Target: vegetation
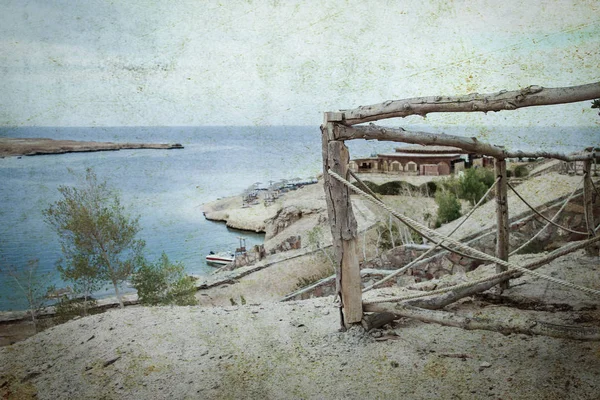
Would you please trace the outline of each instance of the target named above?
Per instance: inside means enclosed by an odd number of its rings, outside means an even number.
[[[80,297],[76,298],[71,298],[64,296],[53,306],[55,307],[56,321],[62,323],[78,316],[87,316],[92,309],[93,311],[97,304],[96,300],[89,297],[84,299]]]
[[[514,177],[519,178],[526,177],[529,173],[529,171],[525,165],[519,165],[515,167],[512,172]]]
[[[411,196],[416,193],[428,197],[434,195],[437,187],[434,182],[428,182],[420,186],[416,186],[404,181],[392,181],[384,183],[380,185],[369,181],[364,181],[364,184],[372,191],[377,194],[386,195],[407,195]]]
[[[485,168],[468,168],[465,172],[458,180],[458,198],[469,201],[473,206],[477,203],[485,193],[493,184],[495,180],[493,171]]]
[[[436,223],[436,227],[442,226],[440,225],[454,220],[461,216],[461,206],[456,196],[452,192],[445,190],[440,190],[436,192],[435,200],[438,206],[437,216]]]
[[[50,275],[49,273],[40,273],[38,269],[39,265],[39,260],[33,259],[28,262],[26,269],[19,269],[12,265],[10,265],[0,268],[0,276],[4,274],[5,278],[1,280],[13,289],[13,293],[23,296],[27,300],[28,308],[32,323],[36,332],[38,331],[38,315],[45,305],[49,297],[49,293],[55,288],[48,286]]]
[[[194,295],[196,291],[193,279],[187,276],[184,271],[184,266],[180,263],[173,263],[168,259],[167,255],[163,252],[159,260],[155,263],[144,262],[137,270],[132,279],[132,283],[138,293],[139,303],[146,305],[167,305],[171,304],[183,306],[199,304]]]
[[[99,271],[94,265],[88,263],[88,259],[80,254],[74,254],[72,258],[63,265],[60,259],[58,263],[57,268],[63,281],[68,281],[73,283],[72,291],[76,295],[82,296],[76,303],[77,307],[77,311],[73,316],[77,315],[81,312],[82,316],[87,316],[89,308],[95,306],[95,302],[92,298],[92,294],[97,290],[101,288],[102,282]],[[61,304],[61,308],[71,310],[76,304],[71,305]],[[68,315],[72,314],[71,311],[65,312]]]
[[[121,308],[123,304],[118,285],[128,279],[138,266],[143,263],[142,251],[145,244],[142,240],[137,240],[136,236],[139,231],[139,217],[131,217],[126,213],[117,193],[104,182],[99,182],[96,175],[91,169],[87,169],[81,188],[62,186],[58,189],[63,198],[44,210],[45,221],[59,234],[62,250],[65,260],[61,267],[64,278],[71,281],[84,293],[89,293],[98,282],[112,282]]]

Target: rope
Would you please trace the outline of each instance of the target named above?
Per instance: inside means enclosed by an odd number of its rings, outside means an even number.
[[[437,243],[437,244],[402,268],[389,275],[369,286],[363,289],[363,293],[372,289],[376,287],[411,268],[418,262],[439,247],[442,247],[449,251],[453,252],[453,250],[446,247],[442,246],[442,242]],[[473,213],[483,202],[487,196],[492,190],[496,185],[500,179],[498,178],[481,198],[478,203],[474,206],[460,223],[452,230],[448,236],[450,236],[456,232]],[[460,256],[471,257],[467,255],[461,254]]]
[[[365,184],[351,169],[348,169],[348,171],[353,178],[362,186],[363,186],[370,195],[374,198],[381,202],[383,201]]]
[[[522,245],[508,255],[511,256],[517,253],[528,245],[540,235],[550,224],[549,221],[545,226],[538,231],[535,235]],[[578,190],[583,180],[580,183],[566,200],[561,207],[556,213],[552,219],[553,222],[560,214]]]
[[[600,196],[600,192],[593,182],[592,178],[591,180],[590,178],[590,182],[595,192],[596,190],[597,195]]]
[[[412,294],[403,296],[381,299],[364,300],[363,305],[376,304],[388,302],[397,302],[435,295],[470,287],[498,279],[501,279],[515,274],[519,272],[517,269],[511,269],[509,270],[473,281],[472,281],[461,284],[426,292]],[[541,263],[545,259],[553,258],[554,259],[560,257],[589,245],[600,240],[600,237],[594,237],[594,238],[579,242],[573,245],[567,245],[557,252],[548,256],[531,262],[522,267],[529,269],[534,267]]]
[[[588,233],[586,232],[575,231],[557,224],[550,220],[530,205],[515,189],[511,184],[507,182],[508,187],[510,187],[517,196],[518,197],[533,211],[539,216],[548,222],[557,227],[561,229],[572,233],[584,235],[588,235]]]
[[[593,289],[577,285],[549,276],[544,275],[527,269],[517,265],[511,264],[499,258],[492,256],[470,247],[430,229],[406,216],[393,210],[386,205],[378,202],[361,190],[331,170],[328,170],[328,174],[349,188],[375,204],[379,205],[396,217],[401,221],[413,229],[423,236],[427,236],[436,237],[441,242],[445,240],[462,250],[469,252],[490,262],[495,263],[510,269],[514,268],[521,272],[527,273],[537,277],[560,285],[578,290],[595,295],[600,296],[600,291]]]

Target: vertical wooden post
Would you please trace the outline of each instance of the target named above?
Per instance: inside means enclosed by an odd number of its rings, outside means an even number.
[[[504,159],[495,159],[495,176],[500,179],[496,186],[496,205],[497,227],[496,257],[505,261],[508,261],[509,249],[509,220],[508,216],[507,185],[506,162]],[[496,266],[496,272],[500,273],[507,270],[507,268],[498,264]],[[509,282],[508,280],[500,284],[500,289],[504,290],[509,287]]]
[[[584,217],[588,233],[588,238],[591,238],[595,236],[595,223],[593,211],[593,191],[591,171],[592,160],[585,160],[583,166],[584,179],[583,194]],[[591,256],[598,255],[598,250],[597,245],[594,244],[586,248],[586,253]]]
[[[334,121],[341,121],[342,115],[338,113],[326,113],[322,127],[324,182],[329,222],[332,234],[336,265],[336,292],[340,297],[342,305],[341,322],[343,327],[347,327],[352,324],[362,322],[362,300],[360,272],[357,253],[357,224],[352,209],[349,189],[339,182],[329,176],[328,171],[330,169],[346,179],[348,171],[349,153],[343,141],[336,140]]]

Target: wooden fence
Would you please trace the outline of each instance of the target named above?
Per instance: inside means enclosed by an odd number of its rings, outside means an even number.
[[[592,162],[600,158],[600,152],[596,149],[587,149],[578,154],[571,155],[555,152],[539,152],[507,151],[503,148],[479,141],[475,138],[423,132],[413,132],[400,128],[391,128],[374,125],[356,125],[362,123],[397,117],[405,117],[411,115],[422,115],[437,112],[483,112],[518,109],[524,107],[571,103],[600,98],[600,82],[580,86],[557,88],[547,88],[532,86],[516,91],[504,91],[488,94],[473,94],[449,97],[443,96],[423,97],[392,101],[336,112],[325,112],[322,128],[324,185],[336,264],[336,290],[341,302],[341,323],[345,327],[363,320],[363,308],[360,273],[357,252],[357,227],[352,208],[349,188],[330,175],[330,171],[344,178],[348,176],[350,156],[344,141],[355,139],[378,140],[427,145],[441,145],[458,147],[470,153],[495,157],[495,173],[498,180],[496,187],[497,240],[496,258],[507,262],[509,254],[506,158],[539,157],[559,159],[568,162],[583,161],[585,173],[583,203],[589,238],[595,237],[592,197],[593,190],[590,171]],[[497,264],[497,272],[503,272],[507,267]],[[508,279],[501,284],[502,288],[508,288]]]

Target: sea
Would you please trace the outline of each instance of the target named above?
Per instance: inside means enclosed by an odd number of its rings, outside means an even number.
[[[199,127],[0,127],[0,137],[69,139],[73,140],[156,143],[180,143],[185,148],[168,150],[143,149],[0,158],[0,267],[10,265],[22,270],[30,260],[39,260],[38,273],[48,275],[48,283],[60,288],[69,284],[60,279],[55,266],[62,256],[57,234],[43,221],[42,211],[60,198],[58,187],[77,185],[87,168],[92,167],[99,178],[117,190],[126,209],[131,215],[138,216],[141,228],[138,237],[146,242],[146,258],[155,262],[164,251],[171,261],[181,262],[189,274],[206,276],[215,270],[205,262],[205,256],[211,251],[231,250],[238,246],[240,237],[245,238],[247,248],[263,242],[264,234],[228,229],[224,223],[207,221],[202,214],[202,204],[221,198],[239,194],[252,185],[266,186],[273,181],[298,178],[303,180],[315,177],[322,171],[321,140],[319,126],[203,126]],[[472,136],[516,150],[549,150],[571,152],[590,146],[600,146],[599,128],[530,128],[520,130],[505,128],[483,132],[454,127],[438,128],[439,132]],[[26,309],[26,301],[4,275],[0,275],[0,311]],[[364,157],[383,152],[391,152],[399,144],[386,142],[356,140],[349,143],[351,157]],[[108,284],[95,297],[114,295]]]

